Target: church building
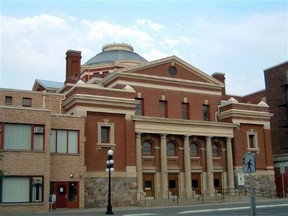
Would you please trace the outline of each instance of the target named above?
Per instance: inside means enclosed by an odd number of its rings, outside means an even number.
[[[168,199],[170,195],[190,199],[196,194],[212,197],[224,192],[233,194],[238,188],[249,187],[247,179],[249,175],[244,173],[245,183],[239,180],[243,173],[243,157],[249,153],[255,155],[255,173],[252,174],[255,188],[270,191],[275,190],[270,124],[271,114],[263,96],[256,93],[241,97],[227,94],[225,87],[225,74],[221,73],[208,74],[176,56],[172,56],[152,61],[148,61],[135,52],[130,44],[123,43],[114,43],[103,46],[102,51],[85,63],[81,64],[81,52],[72,50],[66,51],[66,80],[62,83],[36,79],[31,91],[10,89],[1,89],[0,100],[0,152],[3,156],[0,167],[6,173],[0,184],[0,211],[11,212],[27,210],[42,211],[49,209],[49,196],[55,193],[57,198],[52,208],[79,208],[102,207],[107,205],[108,175],[106,171],[107,150],[113,149],[114,170],[112,174],[112,198],[113,206],[136,206],[143,197],[154,199]]]

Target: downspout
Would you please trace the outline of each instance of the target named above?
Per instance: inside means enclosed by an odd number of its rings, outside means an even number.
[[[65,99],[66,101],[66,94],[64,94],[64,98],[60,99],[60,107],[59,111],[60,109],[60,114],[62,114],[62,103]]]
[[[43,99],[42,102],[44,110],[46,107],[46,100],[47,92],[45,89],[43,92],[42,90],[42,95]]]
[[[215,122],[218,122],[218,115],[220,112],[219,108],[220,106],[219,104],[217,107],[217,111],[215,113]]]

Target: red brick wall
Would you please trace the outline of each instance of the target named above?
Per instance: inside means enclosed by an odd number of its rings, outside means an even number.
[[[114,170],[121,171],[126,171],[126,165],[135,165],[135,130],[133,122],[125,120],[125,114],[108,114],[96,112],[88,112],[86,122],[86,134],[85,157],[85,163],[87,167],[87,171],[105,171],[106,167],[107,154],[108,148],[97,149],[98,135],[98,122],[104,122],[104,118],[110,121],[108,122],[114,124],[114,128],[115,134],[114,133],[116,147],[113,158],[115,162]],[[125,134],[128,134],[127,139]]]
[[[267,97],[266,95],[267,102],[269,106],[269,111],[275,115],[271,118],[271,122],[272,134],[271,134],[273,150],[273,154],[288,153],[288,147],[287,143],[288,137],[287,131],[282,133],[281,129],[279,129],[279,122],[287,119],[287,109],[278,107],[279,105],[285,102],[285,95],[284,88],[280,86],[284,85],[285,77],[285,73],[288,68],[288,62],[284,63],[264,71],[266,90]]]

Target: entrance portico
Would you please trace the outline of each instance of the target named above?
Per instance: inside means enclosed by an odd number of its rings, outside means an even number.
[[[191,197],[194,189],[194,194],[198,189],[197,193],[203,193],[211,195],[215,194],[215,183],[221,181],[221,188],[234,188],[234,179],[231,140],[233,136],[234,124],[209,122],[203,122],[163,119],[159,120],[159,118],[134,117],[136,132],[136,152],[137,186],[138,192],[145,192],[145,185],[143,182],[143,173],[147,170],[155,172],[155,182],[153,186],[155,197],[162,198],[167,198],[173,183],[173,190],[179,193],[179,197]],[[147,152],[145,149],[145,155],[142,154],[144,142],[151,144],[151,155],[146,156]],[[215,155],[215,146],[219,148],[218,152],[224,155]],[[192,179],[192,176],[197,176],[197,179]],[[216,175],[217,181],[214,177],[214,171]],[[193,184],[198,186],[193,189]],[[220,185],[216,185],[218,190]],[[215,159],[217,162],[212,163]]]

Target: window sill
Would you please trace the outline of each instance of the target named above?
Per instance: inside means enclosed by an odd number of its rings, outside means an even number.
[[[1,152],[19,152],[24,153],[22,152],[27,153],[45,153],[45,151],[43,150],[32,150],[18,149],[1,149]]]
[[[167,159],[178,159],[178,156],[167,156]]]
[[[198,156],[190,156],[190,159],[195,160],[199,160],[201,158]]]
[[[51,155],[55,155],[56,157],[56,155],[61,156],[80,156],[80,154],[78,153],[64,153],[50,152]]]
[[[98,151],[99,150],[103,148],[109,148],[114,149],[116,145],[117,144],[107,143],[98,143],[96,144],[97,146]]]
[[[258,148],[247,148],[248,153],[249,152],[252,152],[259,153],[260,149]]]
[[[156,157],[152,156],[149,156],[145,155],[147,156],[143,155],[143,157],[142,155],[143,159],[154,159]]]
[[[44,202],[9,202],[5,203],[0,203],[0,206],[40,206],[44,205]]]

